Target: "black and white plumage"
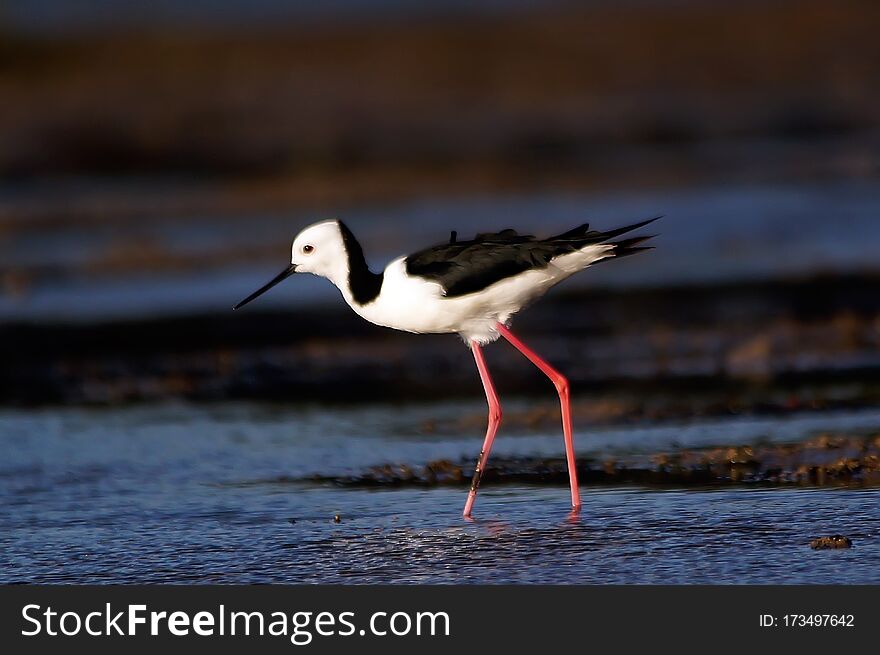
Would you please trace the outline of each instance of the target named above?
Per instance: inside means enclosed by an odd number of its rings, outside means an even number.
[[[349,228],[340,220],[328,220],[307,227],[294,239],[290,266],[269,283],[236,306],[242,306],[293,273],[311,273],[327,278],[339,288],[346,302],[363,318],[377,325],[417,333],[459,333],[466,342],[487,343],[498,338],[497,323],[507,324],[513,315],[563,280],[597,262],[632,254],[648,249],[641,245],[650,236],[638,236],[615,241],[618,237],[646,226],[656,218],[604,232],[593,230],[586,224],[558,235],[542,239],[509,229],[494,233],[479,234],[471,240],[458,241],[454,232],[449,241],[391,261],[381,274],[370,271],[361,246]]]
[[[275,278],[234,307],[239,308],[295,272],[309,272],[326,278],[335,284],[354,311],[373,324],[416,333],[458,333],[471,348],[485,390],[489,411],[487,433],[476,465],[463,515],[469,518],[495,436],[501,421],[501,407],[480,346],[502,336],[551,379],[559,395],[573,510],[580,508],[568,380],[509,331],[507,325],[513,315],[563,280],[597,262],[632,254],[648,249],[641,244],[650,237],[638,236],[616,241],[614,239],[651,223],[653,219],[606,232],[594,231],[586,224],[555,236],[542,239],[508,230],[479,234],[473,240],[459,241],[454,231],[448,242],[391,261],[381,274],[370,272],[360,244],[345,224],[337,220],[325,221],[306,228],[294,239],[290,265]]]

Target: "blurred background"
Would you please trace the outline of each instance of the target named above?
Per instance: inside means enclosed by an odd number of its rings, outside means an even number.
[[[711,0],[469,1],[331,0],[321,3],[256,0],[120,2],[23,0],[0,4],[0,375],[1,429],[16,445],[25,433],[87,436],[110,419],[93,408],[135,407],[123,425],[174,424],[189,439],[221,401],[241,407],[337,403],[386,407],[364,431],[467,436],[448,456],[476,451],[484,419],[481,388],[469,354],[455,337],[405,335],[366,324],[348,310],[328,282],[310,278],[290,280],[239,313],[230,307],[286,265],[291,238],[308,223],[339,216],[358,236],[375,271],[395,256],[458,235],[509,227],[543,236],[586,222],[605,230],[663,214],[653,252],[589,270],[558,288],[515,322],[521,336],[571,376],[577,421],[586,427],[719,417],[828,415],[826,431],[854,420],[861,431],[880,427],[873,411],[880,403],[880,4],[872,0]],[[514,431],[556,430],[556,401],[540,376],[504,345],[487,350],[501,392],[523,404],[506,414]],[[763,426],[745,434],[715,430],[705,443],[740,443],[759,438],[804,439],[814,433]],[[406,423],[390,407],[469,398],[464,413],[430,409]],[[364,466],[394,460],[401,452],[372,449],[359,460]],[[304,469],[329,471],[320,457]],[[199,416],[162,413],[185,406]],[[291,440],[302,414],[288,421]],[[226,414],[209,428],[223,433]]]
[[[427,2],[335,0],[325,3],[228,0],[213,3],[29,0],[4,4],[0,14],[0,304],[3,358],[0,388],[5,403],[77,402],[104,403],[173,397],[219,398],[327,394],[317,377],[355,396],[370,390],[352,374],[366,366],[402,393],[453,388],[435,369],[448,362],[448,375],[473,378],[466,355],[451,339],[408,337],[360,324],[326,283],[312,279],[291,281],[237,316],[229,307],[285,264],[292,236],[311,221],[340,216],[352,226],[376,271],[392,257],[449,237],[509,226],[543,235],[588,221],[603,230],[663,213],[657,252],[580,275],[522,319],[526,333],[547,333],[558,359],[571,359],[578,381],[708,377],[823,372],[876,367],[880,214],[880,45],[873,36],[880,10],[871,0],[742,2],[629,0],[625,2]],[[363,341],[387,350],[376,358]]]

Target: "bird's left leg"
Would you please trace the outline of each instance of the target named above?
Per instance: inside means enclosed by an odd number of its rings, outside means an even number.
[[[472,481],[463,514],[466,517],[470,517],[477,492],[489,455],[490,450],[502,418],[501,406],[485,361],[481,348],[477,342],[472,342],[471,347],[485,392],[489,408],[488,425],[482,449],[478,458]]]
[[[571,417],[569,384],[567,379],[516,337],[502,324],[498,323],[496,327],[501,335],[516,348],[551,380],[556,388],[560,399],[565,446],[570,483],[572,508],[576,510],[580,508],[580,504],[573,439],[573,433]]]

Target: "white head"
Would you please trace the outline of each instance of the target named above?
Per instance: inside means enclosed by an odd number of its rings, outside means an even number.
[[[302,230],[293,240],[291,255],[291,265],[295,267],[297,273],[311,273],[329,279],[338,286],[348,277],[348,257],[340,225],[337,220],[330,220],[314,224]]]
[[[234,309],[240,308],[288,277],[295,273],[311,273],[328,279],[341,289],[345,289],[349,274],[349,257],[341,224],[338,220],[327,220],[312,225],[302,230],[294,239],[292,244],[290,265],[265,285],[236,305]]]

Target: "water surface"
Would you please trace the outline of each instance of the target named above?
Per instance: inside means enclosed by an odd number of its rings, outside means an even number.
[[[466,489],[344,489],[288,480],[310,474],[351,472],[384,462],[422,463],[440,457],[471,457],[479,449],[479,434],[420,434],[418,426],[427,418],[458,411],[450,404],[322,409],[315,406],[279,407],[239,404],[227,406],[162,405],[108,410],[8,410],[0,414],[0,505],[0,582],[110,583],[115,582],[522,583],[880,583],[880,491],[839,488],[750,488],[650,490],[632,487],[582,489],[583,511],[576,517],[569,516],[566,488],[556,486],[486,486],[481,492],[473,523],[459,517]],[[580,429],[579,454],[645,451],[681,444],[708,445],[725,438],[742,444],[762,439],[789,441],[807,437],[835,425],[867,430],[880,424],[878,413],[812,414],[766,419],[732,419],[676,424]],[[560,454],[560,435],[512,430],[498,437],[497,454]],[[856,544],[847,551],[812,551],[807,544],[814,536],[843,532]]]

